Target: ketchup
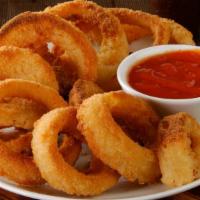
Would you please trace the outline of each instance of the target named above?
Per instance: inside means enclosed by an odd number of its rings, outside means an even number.
[[[200,97],[200,51],[178,51],[150,57],[142,61],[133,67],[129,73],[128,77],[128,81],[131,86],[136,90],[142,93],[152,96],[164,98],[182,99]]]

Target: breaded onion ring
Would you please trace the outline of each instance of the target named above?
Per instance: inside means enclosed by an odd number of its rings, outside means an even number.
[[[120,88],[116,80],[116,71],[118,66],[122,59],[128,55],[128,45],[126,37],[118,19],[105,10],[105,9],[94,3],[89,1],[76,0],[59,4],[53,7],[49,7],[44,11],[53,14],[58,15],[68,20],[70,20],[76,17],[84,19],[85,26],[89,25],[93,30],[93,27],[98,27],[100,33],[102,37],[101,45],[97,52],[98,60],[98,76],[97,83],[105,90],[111,90],[115,89],[115,90]],[[77,23],[76,25],[80,28],[83,27]]]
[[[1,175],[5,176],[19,184],[26,185],[35,185],[42,184],[45,182],[33,160],[32,155],[31,147],[32,133],[31,132],[24,134],[20,135],[18,138],[5,142],[0,141],[0,151],[1,155],[0,160],[0,171]],[[59,148],[59,151],[62,155],[65,161],[71,165],[76,161],[80,153],[81,148],[81,144],[77,141],[71,137],[64,135],[63,140]]]
[[[58,85],[54,71],[48,63],[38,55],[34,53],[29,50],[16,47],[8,46],[2,46],[0,49],[0,80],[2,80],[10,78],[14,78],[34,81],[48,86],[58,90]],[[30,100],[15,98],[13,99],[6,99],[0,102],[0,121],[8,125],[12,123],[12,121],[17,119],[17,125],[19,128],[22,124],[23,127],[29,129],[33,127],[33,122],[39,118],[45,110],[45,108]],[[25,122],[29,123],[24,126]]]
[[[54,67],[59,85],[61,93],[66,95],[67,91],[72,85],[75,80],[79,77],[88,80],[96,80],[97,64],[96,53],[83,33],[70,23],[57,16],[46,13],[38,12],[39,13],[27,12],[19,15],[15,17],[2,26],[0,33],[0,46],[5,45],[11,45],[25,48],[29,48],[41,55],[44,58]]]
[[[159,28],[155,34],[152,28],[156,25],[153,26],[152,23],[157,23],[156,22],[156,21],[160,20],[160,23],[164,22],[163,26],[168,25],[168,29],[170,29],[170,40],[167,41],[167,40],[162,43],[155,43],[154,39],[154,44],[165,44],[170,43],[195,45],[195,43],[193,39],[193,36],[191,32],[181,25],[174,21],[169,19],[163,18],[143,12],[129,9],[120,8],[112,8],[111,11],[114,14],[119,18],[124,29],[129,43],[133,42],[135,40],[142,38],[142,37],[150,35],[150,30],[151,30],[154,36],[155,39],[157,34],[163,35],[159,32]]]
[[[117,17],[118,17],[121,23],[124,24],[136,25],[149,29],[153,34],[154,40],[153,44],[155,45],[168,44],[170,39],[171,30],[168,23],[160,19],[160,17],[156,15],[154,15],[140,11],[135,11],[130,9],[122,8],[109,8],[108,10]]]
[[[37,54],[28,49],[26,49],[10,46],[4,46],[0,47],[0,80],[4,80],[10,78],[23,79],[37,82],[58,90],[58,85],[55,74],[53,70],[49,64]]]
[[[5,98],[0,101],[0,127],[8,127],[12,125],[13,125],[18,128],[22,128],[22,127],[27,130],[31,130],[33,127],[34,122],[39,119],[42,115],[48,111],[48,110],[45,106],[31,100],[24,99],[15,97],[16,98]]]
[[[33,133],[32,147],[33,151],[34,159],[43,177],[52,187],[65,192],[68,194],[73,194],[86,196],[99,194],[107,190],[117,183],[118,175],[111,169],[103,165],[98,165],[97,169],[94,169],[86,174],[80,172],[73,167],[66,163],[58,151],[57,144],[57,136],[59,131],[62,131],[63,127],[66,130],[71,127],[72,121],[76,120],[76,109],[69,107],[65,107],[67,108],[56,109],[42,116],[42,117],[36,124]]]
[[[171,34],[170,43],[182,44],[195,45],[195,42],[194,42],[192,33],[184,27],[173,20],[163,18],[161,19],[165,21],[165,22],[169,24],[171,30]]]
[[[178,113],[173,115],[168,116],[161,120],[158,131],[159,133],[159,138],[158,155],[160,167],[162,175],[161,181],[165,184],[169,186],[180,186],[191,182],[195,179],[200,177],[200,126],[195,119],[192,118],[189,114],[185,113]]]
[[[59,107],[63,107],[67,106],[67,102],[59,95],[57,91],[51,88],[32,81],[23,80],[19,79],[7,79],[5,80],[0,82],[0,101],[4,98],[11,97],[17,97],[21,98],[30,99],[39,103],[40,103],[46,107],[50,110]],[[0,126],[2,126],[1,123]]]
[[[148,138],[148,134],[156,136],[156,129],[159,119],[157,115],[147,103],[141,99],[129,95],[120,91],[118,92],[113,92],[94,95],[83,102],[79,108],[77,116],[79,123],[78,127],[82,134],[84,135],[89,147],[95,156],[112,168],[116,170],[123,176],[129,180],[132,181],[138,180],[139,184],[149,183],[155,180],[159,175],[159,164],[153,151],[145,147],[143,147],[129,138],[114,120],[113,116],[121,117],[127,119],[136,126],[143,127]]]
[[[73,106],[79,106],[83,101],[84,100],[89,97],[95,94],[99,93],[103,93],[103,90],[97,85],[93,82],[80,79],[74,83],[74,84],[69,94],[69,104]]]
[[[17,79],[7,79],[7,80],[0,82],[0,100],[7,97],[17,97],[29,99],[33,100],[44,105],[49,110],[60,107],[65,107],[67,104],[57,92],[57,91],[49,87],[42,85],[29,81]],[[35,185],[43,183],[43,179],[41,178],[40,173],[38,169],[33,161],[30,157],[24,156],[12,150],[6,146],[5,142],[0,140],[0,172],[5,176],[10,179],[15,181],[20,184],[27,185]],[[17,120],[12,122],[14,123],[9,125],[14,126]],[[25,127],[20,127],[23,128]]]

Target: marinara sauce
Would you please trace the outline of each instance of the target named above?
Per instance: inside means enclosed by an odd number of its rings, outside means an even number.
[[[168,98],[179,99],[200,97],[200,51],[178,51],[150,57],[142,61],[132,68],[128,75],[128,80],[130,85],[136,90],[145,94],[152,96],[164,98]]]

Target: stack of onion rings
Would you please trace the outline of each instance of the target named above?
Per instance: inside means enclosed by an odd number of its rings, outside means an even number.
[[[97,52],[98,60],[98,77],[97,82],[104,90],[108,90],[119,89],[119,85],[117,84],[116,77],[116,71],[118,66],[122,59],[128,55],[128,46],[126,37],[122,27],[121,26],[119,20],[108,12],[103,8],[94,3],[89,1],[76,0],[74,1],[67,2],[60,4],[56,5],[56,6],[48,8],[44,11],[53,14],[58,15],[68,20],[75,19],[73,18],[83,19],[80,21],[74,23],[80,28],[83,27],[80,22],[84,21],[84,26],[94,27],[98,27],[100,33],[102,38],[100,47]],[[83,31],[86,29],[82,29]]]
[[[41,177],[38,169],[32,159],[32,158],[23,155],[16,151],[16,147],[14,151],[13,149],[8,147],[12,144],[7,146],[4,141],[0,141],[0,170],[1,174],[2,174],[10,179],[15,181],[20,184],[27,185],[35,185],[43,183],[45,181]],[[49,110],[53,109],[57,107],[63,107],[67,105],[65,101],[59,95],[56,90],[49,87],[38,84],[34,82],[23,80],[12,79],[8,79],[1,82],[0,85],[0,100],[7,97],[17,97],[31,99],[46,106]],[[15,126],[15,119],[11,125]],[[18,137],[15,142],[17,145]],[[26,128],[22,126],[21,128]],[[18,147],[21,148],[21,145]],[[12,117],[14,116],[9,116]],[[11,145],[14,146],[16,145]],[[20,172],[20,177],[19,175]]]
[[[14,78],[34,81],[45,85],[58,90],[58,85],[54,71],[48,63],[38,55],[34,53],[29,50],[11,46],[2,46],[0,49],[0,79],[2,80],[10,78]],[[13,120],[15,120],[15,126],[19,128],[22,124],[26,129],[31,129],[33,126],[33,122],[37,120],[45,111],[45,107],[38,104],[30,100],[25,99],[21,99],[17,98],[10,98],[3,99],[0,103],[0,121],[1,126],[9,126],[13,124]]]
[[[122,8],[112,8],[108,10],[117,17],[118,17],[121,23],[124,24],[137,25],[145,28],[151,30],[151,33],[152,31],[154,37],[154,41],[153,44],[156,45],[166,44],[169,42],[170,38],[170,30],[171,32],[169,25],[160,19],[158,16],[149,14],[141,11],[135,11],[130,9]]]
[[[154,45],[171,43],[183,44],[187,44],[194,45],[195,43],[193,39],[193,36],[191,32],[181,25],[172,20],[149,14],[141,11],[137,11],[129,9],[121,8],[111,8],[113,9],[109,9],[112,13],[113,14],[118,17],[125,30],[127,38],[129,42],[130,43],[136,40],[146,36],[150,35],[152,31],[154,37],[154,41],[153,43]]]
[[[118,180],[118,174],[111,169],[107,167],[102,164],[101,165],[97,164],[98,168],[91,171],[86,174],[78,171],[73,167],[66,163],[63,158],[58,151],[57,146],[57,136],[59,131],[66,130],[71,127],[72,121],[75,120],[76,122],[76,109],[68,107],[54,110],[43,116],[37,123],[33,132],[32,148],[33,150],[34,159],[41,173],[43,178],[52,186],[57,189],[65,192],[69,194],[84,195],[84,196],[95,195],[99,194],[115,185]],[[46,138],[46,140],[43,139]],[[92,165],[95,166],[95,164]]]
[[[11,45],[24,48],[29,48],[38,53],[44,58],[53,66],[55,70],[59,84],[60,92],[65,95],[76,79],[78,77],[88,80],[96,81],[96,76],[97,68],[96,53],[83,33],[70,23],[57,16],[46,13],[39,12],[37,13],[26,12],[19,15],[15,17],[2,26],[0,33],[0,46],[5,45]]]

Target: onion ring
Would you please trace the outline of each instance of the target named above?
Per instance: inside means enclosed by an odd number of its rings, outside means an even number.
[[[7,79],[5,80],[0,82],[0,100],[4,98],[11,97],[16,97],[34,100],[35,101],[44,105],[50,110],[59,107],[63,107],[67,106],[67,102],[59,95],[57,91],[51,88],[32,81],[23,80],[19,79]]]
[[[31,100],[24,99],[15,97],[16,98],[4,98],[4,99],[0,101],[0,127],[8,127],[13,125],[18,128],[22,128],[22,127],[27,130],[31,130],[33,127],[34,122],[39,119],[42,115],[48,111],[48,109],[44,106],[35,102]]]
[[[162,175],[161,181],[165,184],[169,186],[180,186],[191,182],[195,179],[200,178],[200,135],[200,126],[195,119],[192,118],[189,114],[185,113],[179,113],[172,115],[168,116],[161,120],[158,131],[159,132],[159,136],[158,155],[160,167]]]
[[[160,29],[166,30],[162,27],[168,25],[168,29],[170,29],[170,41],[169,39],[162,42],[156,42],[154,39],[154,45],[159,44],[175,43],[178,44],[186,44],[195,45],[195,42],[194,42],[192,33],[184,27],[176,22],[172,20],[165,18],[163,18],[143,12],[129,9],[119,8],[112,8],[111,11],[113,14],[119,18],[122,24],[129,42],[130,43],[134,41],[150,34],[149,30],[151,30],[154,36],[154,38],[159,37],[155,35],[159,33],[161,37],[165,37],[161,35],[163,31],[159,31],[159,29],[162,30]],[[159,24],[158,22],[160,19],[160,23],[164,22],[165,23],[161,27],[156,29],[156,23]],[[165,34],[169,34],[169,30]],[[154,29],[155,27],[155,31],[154,33]]]
[[[0,82],[0,100],[7,97],[17,97],[30,99],[42,104],[46,106],[50,110],[59,107],[65,107],[67,104],[59,95],[56,90],[46,86],[38,84],[38,83],[25,80],[15,79],[7,79],[7,80]],[[28,157],[24,157],[24,156],[9,149],[5,144],[5,142],[0,140],[0,169],[1,173],[10,179],[15,181],[20,184],[27,185],[35,185],[43,183],[43,179],[41,178],[40,173],[32,159]],[[12,125],[12,126],[16,125],[14,120]],[[20,127],[23,128],[25,127]]]
[[[161,20],[159,16],[155,15],[154,15],[140,11],[135,11],[130,9],[122,8],[109,8],[108,10],[117,17],[118,17],[121,23],[124,24],[136,25],[149,29],[153,34],[154,40],[153,44],[155,45],[168,44],[170,39],[171,30],[169,24],[167,23],[163,20]]]
[[[115,89],[115,90],[120,88],[116,80],[116,71],[118,66],[122,59],[128,55],[128,45],[126,37],[122,27],[121,26],[119,20],[104,9],[100,6],[92,2],[88,1],[76,0],[77,1],[72,1],[59,4],[53,7],[49,7],[44,11],[53,14],[58,15],[68,20],[72,19],[74,16],[83,19],[84,23],[90,27],[98,27],[99,31],[102,36],[101,46],[97,52],[98,60],[98,76],[97,83],[105,90],[111,90]],[[79,26],[79,22],[75,24],[80,28],[84,26]]]
[[[194,42],[192,33],[184,27],[176,22],[172,20],[164,18],[159,18],[164,21],[165,21],[166,24],[167,22],[171,30],[170,39],[169,43],[172,44],[184,44],[195,45],[195,42]],[[142,27],[137,26],[133,25],[126,24],[122,24],[126,34],[129,44],[134,41],[144,37],[150,35],[150,31]]]
[[[0,49],[0,79],[3,80],[9,78],[13,78],[29,80],[35,81],[39,83],[43,84],[58,90],[58,85],[55,74],[53,70],[49,64],[38,55],[34,53],[29,50],[16,47],[8,46],[2,46]],[[23,127],[29,129],[33,127],[33,122],[37,120],[44,112],[45,108],[35,103],[30,100],[20,99],[19,98],[9,99],[8,98],[0,102],[0,121],[4,124],[9,126],[12,122],[12,121],[17,119],[16,125],[20,127],[22,125],[27,122],[27,124]],[[27,117],[29,120],[27,121]]]
[[[57,77],[59,84],[60,92],[65,95],[75,80],[79,77],[88,80],[96,81],[97,64],[96,53],[83,33],[70,23],[57,16],[46,13],[38,12],[39,13],[27,12],[19,15],[15,17],[2,26],[0,33],[0,45],[11,45],[24,48],[29,48],[41,55],[44,58],[54,67]]]
[[[8,46],[3,46],[1,47],[0,48],[0,80],[4,80],[10,78],[23,79],[38,82],[45,85],[55,89],[58,90],[58,85],[55,74],[51,67],[45,60],[41,58],[38,54],[34,53],[28,49],[24,49],[16,47]]]
[[[99,169],[93,171],[86,174],[80,172],[65,162],[64,160],[58,151],[57,144],[56,146],[58,132],[64,129],[70,128],[73,120],[77,121],[76,120],[76,109],[69,107],[65,107],[67,108],[56,109],[42,116],[35,126],[33,133],[32,147],[33,151],[34,159],[41,173],[43,178],[53,187],[57,189],[65,192],[69,194],[73,194],[86,196],[99,194],[106,190],[110,188],[117,183],[118,175],[114,171],[107,167],[103,165],[98,165]],[[42,138],[46,138],[45,140]]]
[[[169,24],[171,31],[171,36],[170,43],[182,44],[195,45],[195,42],[194,42],[192,33],[184,27],[173,20],[163,18],[161,19],[165,21],[165,22]]]
[[[118,172],[130,181],[138,180],[139,184],[149,183],[156,180],[160,174],[158,162],[153,151],[145,147],[141,146],[129,138],[113,119],[112,114],[115,116],[119,116],[129,118],[131,122],[145,128],[147,134],[149,130],[153,134],[155,139],[156,133],[156,129],[159,119],[157,115],[153,110],[146,102],[142,100],[119,91],[120,92],[113,92],[94,95],[83,102],[78,110],[77,117],[79,122],[78,126],[94,155],[113,169],[117,170]]]
[[[89,97],[95,94],[99,93],[103,93],[103,90],[97,85],[93,82],[80,79],[78,79],[74,84],[69,94],[69,104],[73,106],[79,106],[83,101],[84,100]]]
[[[42,178],[40,173],[32,158],[31,146],[32,134],[31,132],[24,134],[15,139],[5,142],[0,141],[0,150],[1,154],[0,163],[0,167],[1,175],[5,176],[12,180],[16,181],[19,184],[25,185],[29,186],[41,184],[45,182]],[[65,161],[71,165],[73,165],[77,159],[80,153],[81,147],[81,143],[76,141],[71,137],[66,136],[68,135],[64,135],[64,137],[60,147],[59,146],[59,151],[62,155]]]

